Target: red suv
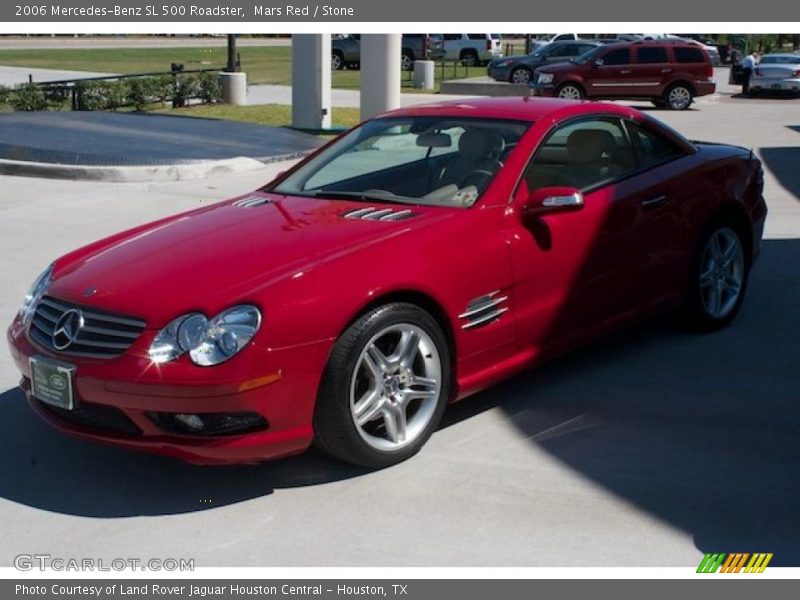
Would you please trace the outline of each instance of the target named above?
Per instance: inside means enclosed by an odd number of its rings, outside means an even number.
[[[531,85],[536,95],[574,99],[589,98],[628,99],[650,99],[657,107],[668,107],[675,110],[683,110],[689,107],[695,97],[714,93],[713,68],[710,58],[702,47],[690,41],[637,41],[608,44],[572,59],[568,62],[545,66],[536,70],[534,81]]]

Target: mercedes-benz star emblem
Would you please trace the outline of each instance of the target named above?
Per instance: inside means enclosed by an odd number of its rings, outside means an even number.
[[[56,350],[64,350],[74,343],[81,329],[84,325],[84,317],[80,310],[76,309],[70,309],[65,312],[57,322],[52,335],[52,341],[53,345]]]

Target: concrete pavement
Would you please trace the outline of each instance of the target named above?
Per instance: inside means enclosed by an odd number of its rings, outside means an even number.
[[[62,70],[22,67],[0,66],[0,85],[11,87],[29,82],[31,76],[34,82],[61,81],[61,80],[80,79],[95,77],[108,76],[113,75],[108,73]]]
[[[195,557],[197,566],[361,565],[632,566],[697,566],[704,551],[774,551],[773,565],[800,565],[800,482],[800,414],[797,410],[798,308],[800,304],[800,148],[796,101],[720,98],[683,113],[651,111],[692,138],[734,143],[754,148],[766,160],[767,239],[740,317],[728,331],[697,336],[656,321],[629,330],[449,408],[443,425],[418,457],[377,473],[364,473],[313,453],[253,467],[203,468],[76,441],[59,434],[38,420],[24,404],[11,361],[0,354],[0,438],[0,508],[5,522],[0,540],[0,565],[9,565],[17,553],[45,553],[66,557]],[[252,189],[285,167],[276,164],[258,171],[200,181],[145,185],[54,181],[0,177],[0,324],[10,321],[30,281],[55,256],[114,231]]]

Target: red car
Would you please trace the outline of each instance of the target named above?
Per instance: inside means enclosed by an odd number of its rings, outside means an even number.
[[[713,94],[715,90],[712,61],[701,46],[690,40],[669,40],[643,41],[614,43],[599,47],[567,62],[541,67],[535,71],[535,80],[531,86],[536,95],[574,99],[591,98],[651,100],[655,106],[681,110],[689,108],[695,97]]]
[[[757,256],[766,213],[761,164],[748,149],[691,141],[634,109],[605,104],[526,98],[463,100],[397,110],[363,123],[251,194],[151,223],[97,242],[58,259],[36,280],[8,332],[11,352],[23,377],[21,384],[36,412],[59,429],[83,438],[174,456],[199,464],[250,462],[302,452],[313,442],[336,457],[372,468],[396,463],[416,453],[436,427],[447,403],[462,399],[532,365],[657,311],[679,309],[695,325],[708,330],[728,325],[742,305],[751,265]]]

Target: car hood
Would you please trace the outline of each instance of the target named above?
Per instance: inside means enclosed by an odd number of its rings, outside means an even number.
[[[454,213],[454,209],[291,197],[262,193],[254,193],[243,197],[165,219],[106,239],[57,260],[54,280],[48,293],[73,302],[144,318],[150,327],[160,327],[179,314],[191,310],[213,312],[235,303],[248,301],[264,287],[342,255],[365,250],[395,237],[408,234]],[[410,210],[398,220],[346,218],[345,213],[370,207],[398,212]]]
[[[569,61],[564,62],[550,63],[538,68],[536,72],[546,73],[550,73],[565,72],[570,71],[575,69],[577,65]]]

